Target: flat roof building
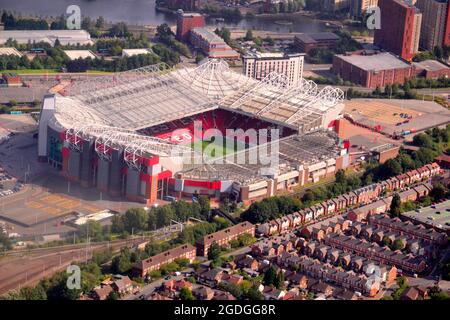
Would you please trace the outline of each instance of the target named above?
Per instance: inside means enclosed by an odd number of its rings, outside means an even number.
[[[415,69],[415,72],[417,76],[422,76],[429,79],[432,78],[446,77],[450,77],[450,68],[446,65],[436,60],[426,60],[424,61],[418,62],[414,62],[412,63]]]
[[[11,47],[2,47],[4,48],[0,48],[0,56],[3,55],[8,55],[6,56],[12,55],[20,57],[23,55],[15,48]]]
[[[151,50],[146,48],[141,48],[143,49],[123,49],[122,52],[122,57],[129,57],[137,55],[146,54],[150,54],[151,52]]]
[[[95,54],[90,50],[64,50],[64,53],[68,56],[70,60],[83,59],[89,58],[94,59],[96,58]]]
[[[379,54],[369,55],[335,55],[333,58],[333,69],[334,73],[340,76],[343,80],[348,81],[370,88],[383,87],[388,84],[403,84],[405,81],[413,76],[413,69],[411,65],[390,53],[384,52]]]
[[[335,48],[340,38],[335,34],[331,32],[319,32],[317,33],[305,33],[295,36],[294,43],[298,49],[303,52],[308,53],[312,49],[316,48],[317,49],[331,49]]]
[[[193,46],[202,50],[209,58],[226,59],[239,59],[240,57],[239,53],[234,50],[220,37],[213,32],[205,28],[195,28],[190,31],[190,41]]]
[[[264,79],[269,73],[274,72],[285,75],[288,80],[290,85],[297,85],[302,77],[304,60],[304,54],[295,54],[273,53],[264,53],[254,52],[243,56],[243,73],[248,77],[254,78],[258,80]]]
[[[5,44],[8,39],[16,40],[20,44],[44,42],[48,43],[54,46],[56,40],[58,39],[61,45],[76,44],[84,45],[93,44],[90,35],[87,31],[83,30],[7,30],[0,32],[0,45]]]

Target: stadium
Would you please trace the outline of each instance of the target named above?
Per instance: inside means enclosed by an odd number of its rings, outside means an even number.
[[[59,170],[66,179],[77,181],[83,186],[92,187],[115,196],[123,196],[130,200],[152,204],[159,199],[191,197],[198,194],[208,195],[212,199],[227,195],[246,203],[319,180],[348,165],[348,144],[337,137],[336,130],[342,117],[344,95],[342,90],[328,86],[320,90],[314,82],[303,79],[295,86],[289,86],[285,76],[271,72],[261,82],[235,72],[222,60],[209,59],[194,68],[173,69],[161,64],[101,77],[88,77],[85,81],[73,82],[59,93],[45,96],[40,115],[38,157]],[[249,160],[263,148],[276,153],[277,161],[264,164],[250,161],[236,162],[237,158]],[[204,151],[216,140],[208,138],[212,131],[214,136],[221,134],[227,138],[216,144],[213,153],[206,155]],[[245,134],[228,137],[229,129],[240,130]],[[256,136],[247,133],[256,131]]]

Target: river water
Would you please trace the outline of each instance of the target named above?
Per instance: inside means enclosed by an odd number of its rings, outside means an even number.
[[[108,21],[115,22],[122,21],[129,24],[146,25],[158,25],[165,22],[172,24],[176,24],[176,19],[175,15],[162,13],[155,10],[155,0],[0,0],[0,10],[5,9],[14,13],[40,16],[45,17],[55,17],[64,14],[68,6],[74,4],[80,7],[82,15],[94,18],[102,16]],[[321,22],[305,17],[297,17],[289,18],[291,24],[287,25],[275,23],[276,19],[272,17],[246,18],[238,22],[217,23],[212,20],[207,22],[210,25],[225,25],[230,27],[235,26],[247,29],[262,30],[282,32],[311,32],[324,31],[325,27]]]

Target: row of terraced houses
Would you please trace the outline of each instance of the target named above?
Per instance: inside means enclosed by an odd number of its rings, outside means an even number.
[[[424,185],[406,190],[410,185],[426,180],[442,172],[440,166],[436,163],[431,163],[417,169],[412,170],[384,181],[372,184],[344,194],[337,197],[298,211],[280,218],[259,225],[257,228],[258,233],[268,236],[294,229],[302,225],[318,218],[338,212],[348,208],[353,208],[358,205],[362,207],[370,204],[384,193],[395,190],[401,190],[403,191],[399,194],[403,201],[414,200],[425,195],[430,191],[430,185]],[[358,209],[354,210],[356,216],[356,220],[368,218],[366,214],[359,213]],[[386,210],[386,203],[383,209]]]

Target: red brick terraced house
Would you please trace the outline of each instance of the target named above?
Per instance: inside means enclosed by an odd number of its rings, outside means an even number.
[[[236,225],[230,227],[211,234],[207,235],[196,244],[197,248],[197,255],[202,256],[207,256],[209,248],[214,242],[221,246],[227,247],[231,241],[237,239],[240,235],[247,234],[254,236],[255,234],[255,227],[252,223],[248,222],[243,222]]]

